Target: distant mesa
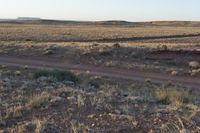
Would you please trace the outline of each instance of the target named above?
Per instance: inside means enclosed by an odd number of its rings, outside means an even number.
[[[41,20],[41,18],[37,17],[18,17],[17,20]]]
[[[200,21],[158,21],[140,22],[132,22],[120,20],[116,20],[100,21],[83,21],[65,20],[61,20],[45,19],[37,17],[19,17],[15,19],[1,19],[0,17],[0,24],[3,23],[20,24],[65,24],[82,25],[96,25],[113,26],[111,25],[120,26],[134,27],[143,26],[167,26],[178,27],[176,26],[183,27],[200,27]]]

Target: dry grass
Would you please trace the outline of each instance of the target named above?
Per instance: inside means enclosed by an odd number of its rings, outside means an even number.
[[[14,77],[7,71],[8,75],[4,79],[9,77],[8,83],[4,83],[5,85],[1,85],[1,90],[2,101],[8,103],[6,106],[0,103],[0,109],[3,109],[0,113],[0,124],[4,122],[10,122],[11,125],[2,125],[11,132],[27,132],[27,127],[34,127],[34,131],[38,133],[42,132],[44,126],[51,120],[52,123],[65,130],[70,128],[70,131],[75,133],[101,130],[103,133],[107,129],[114,132],[124,128],[126,132],[135,132],[139,131],[152,132],[159,130],[162,132],[185,132],[187,128],[192,128],[189,124],[194,123],[194,119],[199,112],[199,93],[191,89],[178,86],[154,84],[150,79],[146,79],[143,83],[135,82],[127,83],[123,81],[116,81],[112,79],[106,79],[99,77],[89,78],[91,71],[85,71],[86,75],[83,76],[84,82],[78,82],[77,76],[69,72],[41,71],[34,74],[36,78],[26,79],[24,70],[28,70],[28,66],[24,66],[24,68],[13,72]],[[200,32],[200,28],[186,27],[134,27],[112,26],[114,27],[83,25],[30,25],[32,24],[16,25],[0,24],[0,40],[13,40],[13,42],[0,42],[1,47],[0,54],[25,56],[50,57],[57,59],[71,59],[76,60],[79,64],[82,59],[86,64],[88,63],[110,67],[116,67],[123,64],[129,69],[153,67],[151,70],[169,68],[165,63],[161,64],[162,60],[149,61],[145,59],[151,52],[156,50],[165,51],[175,48],[184,48],[187,46],[197,46],[198,38],[182,40],[175,38],[174,40],[167,39],[159,40],[155,43],[150,41],[142,42],[106,43],[80,43],[62,42],[63,41],[83,41],[88,40],[138,37],[161,36],[191,34],[195,34]],[[199,64],[193,62],[190,66],[194,70],[190,71],[192,76],[196,76],[199,72],[197,68]],[[170,65],[170,73],[175,76],[181,72],[176,65]],[[57,80],[46,81],[42,82],[38,79],[42,77],[52,77]],[[65,82],[67,79],[78,83],[72,86]],[[186,60],[185,65],[187,69],[183,67],[185,71],[189,71],[188,62]],[[194,129],[198,130],[199,123],[195,123]],[[6,66],[3,66],[1,71],[6,72]],[[62,43],[44,43],[42,42],[61,42]],[[17,106],[18,102],[23,102],[23,104]],[[24,110],[28,111],[25,118]],[[14,86],[13,89],[7,86]],[[56,102],[56,106],[51,102]],[[40,117],[34,119],[33,117]]]
[[[73,121],[69,124],[71,124],[71,133],[77,133],[81,132],[84,133],[88,133],[89,131],[89,127],[88,127],[85,125],[81,123],[74,121]]]
[[[50,100],[50,94],[48,92],[44,92],[41,94],[37,95],[33,97],[27,105],[28,108],[32,109],[36,108],[36,109],[47,106]]]
[[[78,108],[79,108],[85,105],[85,97],[79,94],[78,96],[77,94],[77,104]]]
[[[189,99],[189,95],[186,91],[178,90],[174,88],[170,89],[171,88],[160,88],[162,89],[157,89],[156,93],[155,91],[158,102],[160,102],[164,104],[170,104],[178,108],[182,106],[186,101],[187,103]]]
[[[35,133],[39,133],[44,132],[43,129],[45,125],[47,122],[47,120],[46,119],[42,120],[36,119],[34,119],[30,122],[26,122],[25,124],[21,124],[17,125],[13,128],[12,129],[8,129],[9,132],[14,133],[28,133],[26,132]]]
[[[66,41],[75,40],[73,41],[80,40],[92,40],[108,38],[120,38],[125,37],[123,38],[138,37],[142,37],[166,35],[188,34],[199,33],[200,29],[196,27],[175,27],[177,28],[171,27],[158,27],[160,26],[154,27],[130,27],[116,26],[112,26],[108,27],[108,26],[86,25],[43,25],[37,24],[33,25],[29,24],[23,24],[19,25],[15,24],[1,24],[0,27],[0,40],[4,40],[6,41],[10,40],[17,41],[41,41],[45,42],[50,41]]]
[[[80,80],[76,75],[69,71],[53,70],[42,70],[35,72],[33,76],[36,80],[37,79],[43,77],[49,77],[53,78],[58,81],[71,81],[75,83],[78,83]]]
[[[186,124],[185,119],[189,122],[194,118],[199,111],[198,103],[196,104],[199,100],[198,95],[190,94],[183,88],[176,87],[172,85],[163,85],[163,86],[149,82],[140,83],[136,82],[129,84],[123,84],[123,82],[119,82],[119,85],[113,84],[107,81],[102,81],[102,77],[95,76],[94,78],[87,75],[83,75],[84,80],[88,80],[87,84],[91,80],[100,81],[98,82],[98,87],[92,90],[88,89],[85,84],[83,89],[80,84],[78,86],[68,87],[63,84],[64,82],[53,81],[53,84],[49,83],[42,87],[40,85],[45,83],[34,82],[34,79],[30,78],[29,86],[29,90],[20,90],[18,87],[17,90],[13,90],[14,94],[8,94],[12,96],[15,95],[12,100],[22,100],[26,93],[33,96],[26,100],[25,100],[25,104],[21,106],[16,106],[15,108],[9,107],[7,113],[9,117],[5,118],[5,117],[0,118],[2,122],[8,122],[11,120],[16,120],[17,124],[10,128],[5,126],[5,129],[9,129],[6,131],[15,132],[26,132],[33,131],[37,133],[48,130],[75,132],[106,131],[105,128],[110,129],[107,131],[119,131],[119,129],[128,129],[132,132],[143,131],[141,130],[148,132],[151,128],[152,131],[159,130],[165,132],[175,132],[190,127],[184,125]],[[58,100],[55,107],[52,103],[54,98],[60,98],[63,100]],[[54,85],[53,89],[45,89],[45,87],[51,86]],[[40,88],[40,90],[36,90],[35,87]],[[32,112],[34,112],[34,116],[31,116]],[[17,79],[21,76],[15,76]],[[24,110],[28,111],[25,113],[22,111]],[[33,91],[29,94],[31,89]],[[165,116],[160,114],[167,114]],[[3,101],[7,100],[8,99],[3,99]],[[10,106],[11,101],[8,105]]]
[[[23,116],[23,112],[26,108],[24,106],[20,105],[18,106],[10,107],[6,110],[6,114],[5,119],[9,119],[18,118]]]

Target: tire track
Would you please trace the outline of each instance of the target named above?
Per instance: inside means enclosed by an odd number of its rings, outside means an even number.
[[[84,73],[89,70],[91,75],[95,75],[112,78],[116,79],[120,79],[134,81],[146,81],[144,80],[149,79],[153,82],[158,83],[163,83],[170,82],[181,85],[187,87],[198,88],[199,90],[200,86],[200,78],[183,76],[174,76],[166,74],[151,72],[140,71],[134,70],[136,71],[131,70],[114,68],[110,68],[100,67],[85,65],[75,64],[71,64],[67,62],[56,61],[51,59],[33,59],[14,57],[0,57],[0,64],[3,65],[11,66],[16,67],[23,67],[27,64],[29,68],[36,69],[55,69],[66,70],[70,70],[75,72]]]

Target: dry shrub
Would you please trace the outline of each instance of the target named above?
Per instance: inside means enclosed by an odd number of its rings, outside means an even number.
[[[76,75],[69,71],[53,70],[42,70],[35,72],[33,76],[36,80],[37,79],[41,77],[51,77],[57,80],[58,81],[71,81],[75,83],[78,83],[80,80]]]
[[[28,102],[27,107],[31,108],[31,109],[35,108],[39,108],[44,107],[47,105],[48,105],[48,104],[50,100],[50,94],[48,92],[44,92],[39,95],[32,98],[34,99],[31,99],[29,103]]]
[[[155,93],[157,101],[163,104],[170,104],[179,108],[181,106],[186,102],[188,101],[189,96],[188,92],[182,90],[178,90],[175,88],[163,88],[161,89],[157,89]]]
[[[42,120],[36,119],[34,119],[30,122],[26,122],[25,124],[17,126],[12,130],[12,132],[23,133],[40,133],[44,132],[42,130],[45,125],[47,122],[47,120],[46,119]]]
[[[200,69],[194,69],[196,70],[192,70],[190,74],[192,75],[190,76],[196,76],[200,73]]]
[[[189,61],[189,67],[192,69],[198,69],[200,66],[199,62],[195,61],[191,61],[190,63]]]
[[[6,110],[6,114],[5,118],[7,119],[11,119],[21,117],[23,115],[23,111],[26,109],[24,107],[20,105],[21,106],[17,106],[11,107]]]

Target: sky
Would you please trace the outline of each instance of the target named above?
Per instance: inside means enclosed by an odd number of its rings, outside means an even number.
[[[29,17],[38,17],[46,19],[74,20],[80,20],[84,21],[91,20],[89,21],[111,20],[115,20],[138,21],[148,21],[171,20],[177,20],[196,21],[200,21],[200,0],[0,0],[0,18],[6,18]]]

